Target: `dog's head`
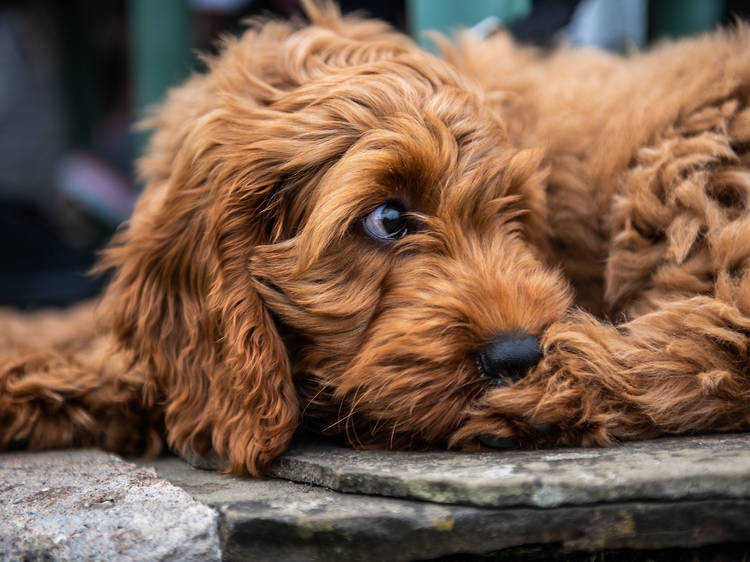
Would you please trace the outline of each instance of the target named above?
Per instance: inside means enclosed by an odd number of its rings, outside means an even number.
[[[313,25],[268,22],[226,42],[222,55],[209,62],[209,70],[172,92],[154,122],[156,131],[141,167],[147,187],[128,226],[108,252],[105,264],[116,269],[108,300],[117,336],[153,372],[155,389],[165,402],[168,437],[173,448],[214,449],[229,461],[231,471],[257,473],[285,448],[305,414],[324,431],[346,433],[352,442],[396,447],[451,444],[470,448],[478,435],[456,434],[499,386],[523,375],[539,354],[537,337],[564,312],[570,301],[566,283],[545,265],[543,173],[539,153],[511,148],[502,123],[483,103],[481,90],[446,63],[417,49],[409,40],[380,23],[341,18],[333,9],[308,6]],[[485,432],[503,436],[509,426],[500,416]]]

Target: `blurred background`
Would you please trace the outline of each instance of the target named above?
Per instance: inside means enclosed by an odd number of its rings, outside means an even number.
[[[287,17],[299,12],[298,0],[0,0],[0,304],[27,308],[68,304],[96,294],[106,280],[85,275],[100,249],[130,213],[139,191],[132,165],[146,139],[132,132],[133,122],[191,72],[202,69],[195,53],[213,51],[217,37],[223,33],[241,33],[243,19],[260,13]],[[425,48],[433,48],[423,32],[432,28],[447,34],[465,26],[484,36],[506,26],[520,41],[549,47],[561,41],[624,52],[642,48],[661,37],[691,35],[750,15],[748,1],[714,0],[340,0],[344,12],[357,10],[386,21],[415,37]]]

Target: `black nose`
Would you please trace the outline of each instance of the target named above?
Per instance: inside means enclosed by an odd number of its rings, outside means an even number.
[[[538,339],[533,335],[526,332],[517,331],[515,332],[503,332],[496,335],[494,339],[484,346],[477,355],[477,360],[481,373],[488,378],[493,379],[505,378],[511,381],[516,381],[524,377],[530,368],[536,365],[542,357],[542,353]]]

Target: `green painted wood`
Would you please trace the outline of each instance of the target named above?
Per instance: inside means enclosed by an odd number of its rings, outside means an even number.
[[[711,30],[720,24],[725,14],[726,4],[724,0],[650,0],[649,5],[649,37],[653,39],[665,36],[677,37],[682,36],[694,35],[703,31]]]
[[[189,30],[189,12],[186,0],[131,0],[129,4],[131,51],[131,66],[133,82],[135,108],[143,108],[162,99],[167,88],[181,82],[191,71],[191,60]]]
[[[407,11],[411,33],[421,46],[428,48],[432,48],[432,43],[424,34],[428,31],[437,31],[448,36],[453,32],[461,28],[472,27],[484,19],[491,16],[497,17],[505,23],[509,23],[528,14],[531,8],[531,0],[407,0]]]
[[[149,109],[161,101],[169,88],[182,82],[192,70],[192,57],[190,47],[190,30],[189,9],[187,0],[130,0],[129,7],[130,60],[132,107],[132,120],[137,122],[146,116]],[[146,143],[147,134],[137,133],[134,140],[134,152],[137,157],[141,154]]]

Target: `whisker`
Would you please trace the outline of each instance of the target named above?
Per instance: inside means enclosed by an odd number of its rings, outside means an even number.
[[[312,405],[323,392],[332,386],[324,383],[314,396],[307,400],[306,404],[302,410],[303,417],[307,412],[308,408]]]
[[[486,384],[486,381],[479,379],[475,379],[477,380],[470,381],[460,385],[452,388],[451,393],[455,393],[460,390],[469,387],[477,385],[482,385]]]

